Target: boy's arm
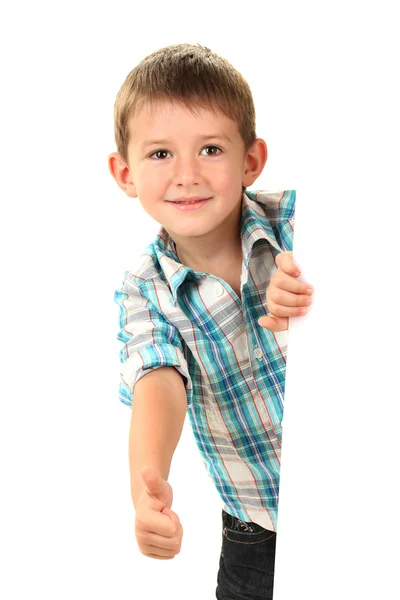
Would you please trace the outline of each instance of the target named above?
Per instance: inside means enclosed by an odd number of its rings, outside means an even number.
[[[173,367],[161,367],[142,377],[136,384],[134,388],[134,400],[132,404],[132,413],[129,440],[129,458],[131,481],[131,493],[135,510],[137,502],[144,489],[144,485],[141,476],[142,468],[146,465],[157,469],[164,480],[168,479],[172,457],[181,435],[187,408],[187,399],[185,385],[181,374]]]

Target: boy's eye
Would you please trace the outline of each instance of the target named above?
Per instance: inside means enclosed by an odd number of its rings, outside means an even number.
[[[204,150],[212,148],[214,150],[211,154],[207,153],[207,156],[218,156],[221,151],[222,150],[218,147],[213,145],[206,146],[206,147],[202,149]],[[168,151],[164,149],[160,149],[151,154],[150,157],[154,160],[162,160],[162,158],[158,156],[156,158],[155,155],[164,154],[169,154],[169,152]],[[217,152],[214,151],[219,151]]]
[[[150,158],[152,158],[155,160],[159,160],[159,157],[155,158],[154,158],[154,154],[155,155],[163,153],[168,153],[168,151],[164,150],[161,149],[156,151],[150,155]]]
[[[207,146],[203,149],[207,149],[211,148],[220,152],[221,152],[220,148],[217,147],[217,146],[209,145],[211,146]],[[207,154],[210,156],[215,156],[219,155],[215,152],[211,153],[213,154]]]

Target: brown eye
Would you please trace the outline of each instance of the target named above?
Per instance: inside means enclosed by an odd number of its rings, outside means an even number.
[[[209,149],[213,149],[214,151],[210,154],[207,155],[209,156],[218,156],[218,153],[216,151],[221,152],[220,148],[219,148],[216,146],[211,145],[204,148],[205,150]]]
[[[155,156],[153,155],[164,154],[168,154],[168,151],[161,149],[156,151],[150,155],[150,158],[152,158]],[[156,157],[158,158],[154,158],[154,160],[160,160],[160,157]]]

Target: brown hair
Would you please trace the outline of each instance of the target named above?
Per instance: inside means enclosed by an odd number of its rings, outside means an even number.
[[[152,106],[159,100],[177,101],[194,112],[196,107],[221,111],[226,116],[237,123],[239,132],[243,140],[245,154],[256,138],[255,125],[255,109],[250,87],[241,74],[226,60],[203,45],[180,44],[161,48],[143,59],[127,76],[118,93],[114,107],[114,132],[117,151],[128,165],[129,121],[137,109],[142,107],[144,102]]]

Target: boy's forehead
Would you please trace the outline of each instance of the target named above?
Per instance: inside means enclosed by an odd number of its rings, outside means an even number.
[[[129,120],[129,126],[131,137],[138,137],[142,138],[148,132],[162,128],[172,128],[176,125],[181,125],[182,120],[193,122],[194,127],[198,127],[200,131],[204,132],[203,128],[206,121],[212,130],[206,132],[210,135],[226,135],[228,138],[238,132],[237,123],[226,116],[223,112],[218,109],[213,109],[193,104],[184,105],[178,102],[160,100],[155,102],[146,102],[139,106]]]

